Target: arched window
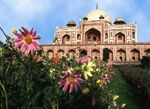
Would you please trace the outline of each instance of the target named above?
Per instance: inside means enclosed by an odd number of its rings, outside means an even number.
[[[62,44],[70,44],[70,36],[68,35],[64,35],[62,38]]]
[[[105,33],[105,39],[108,39],[108,33]]]
[[[77,34],[77,40],[81,40],[81,35],[79,34]]]
[[[122,33],[120,32],[116,34],[115,37],[115,43],[117,44],[121,44],[125,43],[125,35]]]
[[[130,36],[130,30],[127,31],[127,36]]]
[[[132,37],[134,40],[135,36],[135,32],[132,32]]]

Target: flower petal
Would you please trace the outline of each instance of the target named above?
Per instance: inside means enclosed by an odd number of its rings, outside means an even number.
[[[13,33],[20,38],[23,36],[23,35],[17,32]]]
[[[21,41],[17,43],[15,43],[15,47],[13,48],[18,48],[19,47],[24,43]]]
[[[69,85],[70,84],[65,84],[63,88],[63,91],[66,92]]]
[[[14,42],[18,42],[22,40],[21,38],[17,38],[12,41]]]
[[[76,92],[78,92],[78,89],[77,84],[74,84],[73,87]]]
[[[71,84],[70,87],[69,93],[71,93],[73,90],[73,84]]]
[[[26,28],[22,27],[22,31],[23,30],[25,34],[29,34],[29,32]]]
[[[88,77],[87,74],[88,73],[84,72],[84,77],[87,81]]]

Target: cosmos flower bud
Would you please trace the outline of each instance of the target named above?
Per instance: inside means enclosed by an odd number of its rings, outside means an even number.
[[[120,97],[117,95],[116,94],[113,98],[114,101],[118,99]]]
[[[124,102],[121,106],[121,108],[127,107],[126,106],[126,104]]]
[[[83,89],[82,92],[84,94],[88,94],[89,92],[89,87],[88,89],[87,87]]]
[[[14,34],[17,32],[16,28],[13,28],[12,30],[12,34],[13,32]]]

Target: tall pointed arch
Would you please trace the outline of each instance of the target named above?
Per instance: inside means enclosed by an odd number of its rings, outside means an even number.
[[[100,31],[96,30],[98,29],[92,28],[90,29],[87,31],[86,31],[85,35],[86,43],[100,43],[101,41],[101,35]]]

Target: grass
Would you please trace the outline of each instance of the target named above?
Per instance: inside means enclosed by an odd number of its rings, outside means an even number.
[[[137,100],[137,98],[134,93],[134,89],[128,85],[124,79],[121,75],[121,73],[118,68],[115,67],[114,70],[115,70],[115,74],[116,74],[114,78],[112,78],[112,80],[110,84],[108,85],[107,89],[113,92],[114,94],[119,95],[119,99],[118,102],[122,103],[126,103],[127,107],[125,108],[130,109],[141,109],[140,105]]]

